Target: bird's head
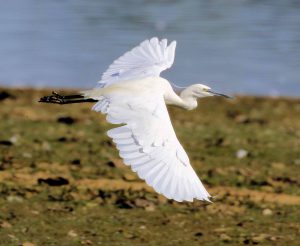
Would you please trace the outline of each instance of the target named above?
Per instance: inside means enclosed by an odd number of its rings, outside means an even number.
[[[197,103],[197,99],[200,98],[214,96],[221,96],[226,98],[230,98],[230,97],[224,94],[219,93],[215,92],[209,87],[205,85],[201,84],[194,84],[190,86],[189,86],[181,91],[180,94],[180,96],[184,103],[184,106],[182,106],[188,110],[190,110],[196,108],[198,104]]]
[[[218,93],[212,90],[210,87],[203,84],[195,84],[188,87],[188,88],[193,97],[198,98],[213,96],[221,96],[226,98],[230,98],[230,97],[224,94]]]

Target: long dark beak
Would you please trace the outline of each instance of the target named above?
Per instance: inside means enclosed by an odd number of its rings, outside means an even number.
[[[226,98],[233,99],[233,98],[227,95],[215,92],[211,90],[206,91],[216,96],[221,96]]]

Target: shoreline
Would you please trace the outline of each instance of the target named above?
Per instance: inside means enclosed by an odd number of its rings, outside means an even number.
[[[169,113],[177,136],[188,154],[192,165],[208,191],[214,196],[212,204],[199,201],[180,203],[169,200],[157,194],[127,166],[120,159],[113,143],[105,132],[114,126],[106,123],[105,116],[91,110],[93,103],[62,105],[44,104],[38,102],[39,98],[51,93],[52,89],[15,89],[0,87],[0,199],[0,239],[3,245],[21,245],[25,242],[30,242],[36,245],[70,245],[74,246],[105,244],[140,245],[148,241],[155,245],[187,245],[195,246],[201,244],[210,246],[228,244],[235,245],[248,244],[277,245],[299,245],[300,239],[299,213],[300,205],[299,147],[300,131],[300,99],[239,96],[232,100],[215,97],[201,99],[197,109],[190,111],[169,107]],[[75,90],[60,89],[59,92],[67,94]],[[7,93],[6,98],[1,98],[3,90]]]
[[[92,89],[88,87],[86,88],[60,87],[41,87],[19,86],[13,87],[15,86],[4,86],[0,85],[0,91],[10,90],[11,91],[17,90],[40,91],[50,92],[54,91],[69,92],[76,92],[90,89]],[[239,98],[243,97],[245,98],[249,97],[256,98],[283,99],[300,100],[300,95],[298,96],[280,95],[276,96],[270,95],[248,94],[239,93],[231,95],[235,98],[237,97]]]

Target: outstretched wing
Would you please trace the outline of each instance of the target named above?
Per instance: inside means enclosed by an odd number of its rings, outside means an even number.
[[[125,96],[120,92],[108,95],[94,105],[93,110],[107,114],[107,119],[110,123],[117,124],[124,124],[126,125],[109,130],[108,134],[113,140],[116,145],[120,155],[123,159],[126,165],[130,165],[133,171],[137,173],[139,177],[143,179],[158,192],[170,199],[178,201],[193,201],[193,199],[205,200],[209,201],[210,196],[204,187],[191,166],[188,156],[179,142],[174,132],[164,100],[163,95],[157,91],[154,95],[153,92],[141,92],[139,95]]]
[[[105,87],[118,82],[128,80],[138,79],[148,77],[155,77],[159,76],[162,71],[171,67],[174,61],[175,54],[176,42],[174,41],[167,47],[167,41],[168,40],[164,39],[160,41],[156,37],[149,40],[145,40],[138,46],[127,52],[112,63],[107,70],[103,74],[98,86]]]

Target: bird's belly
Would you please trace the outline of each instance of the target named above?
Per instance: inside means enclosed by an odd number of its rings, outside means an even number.
[[[108,93],[112,93],[120,91],[131,93],[134,93],[136,96],[145,92],[151,93],[152,92],[159,92],[159,91],[163,92],[164,85],[162,84],[166,81],[165,80],[159,77],[147,77],[147,78],[135,80],[125,81],[115,84],[105,88],[105,92]]]
[[[151,95],[164,94],[166,90],[167,85],[171,86],[168,81],[162,78],[158,77],[149,77],[142,79],[125,81],[121,81],[118,83],[113,84],[107,87],[101,88],[96,88],[92,90],[85,92],[84,95],[91,98],[98,98],[102,96],[110,96],[115,95],[136,97],[140,95]]]

